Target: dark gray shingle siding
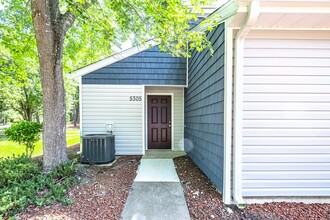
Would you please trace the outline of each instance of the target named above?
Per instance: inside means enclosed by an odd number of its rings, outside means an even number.
[[[207,35],[213,46],[214,52],[212,57],[208,49],[200,53],[194,51],[188,63],[188,87],[185,91],[185,138],[188,139],[185,143],[185,149],[190,157],[198,166],[211,180],[215,184],[218,189],[222,190],[223,186],[223,172],[224,142],[223,138],[224,130],[224,66],[224,26],[220,25]]]
[[[82,77],[82,84],[105,84],[140,85],[144,84],[149,85],[186,85],[186,59],[182,58],[174,57],[168,54],[160,52],[157,46],[134,55],[88,74]]]

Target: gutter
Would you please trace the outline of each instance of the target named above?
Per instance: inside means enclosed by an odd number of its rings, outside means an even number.
[[[189,73],[189,59],[188,55],[187,56],[186,59],[186,81],[185,88],[188,88],[188,83],[189,77],[188,79]],[[189,50],[189,43],[187,40],[187,54],[188,54]]]
[[[233,156],[233,199],[235,204],[240,208],[245,208],[246,204],[242,196],[242,144],[243,110],[243,87],[244,47],[244,42],[246,37],[258,19],[259,15],[260,5],[260,0],[252,0],[248,10],[248,14],[244,23],[239,31],[236,36],[235,45],[235,70],[234,77],[235,75],[234,83],[235,81],[234,98],[235,101],[234,106],[234,133]]]
[[[225,66],[224,85],[225,83],[224,96],[224,160],[223,167],[224,165],[223,178],[223,193],[222,200],[226,205],[232,204],[232,191],[231,193],[232,187],[231,183],[232,175],[232,115],[233,81],[233,28],[229,27],[230,19],[225,22]]]
[[[207,31],[208,29],[209,24],[219,24],[223,22],[237,13],[238,7],[235,0],[230,0],[216,10],[197,25],[191,29],[189,30],[192,31]]]

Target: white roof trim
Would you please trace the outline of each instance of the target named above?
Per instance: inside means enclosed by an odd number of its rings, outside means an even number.
[[[207,17],[219,8],[221,7],[229,1],[230,0],[216,0],[214,1],[213,1],[211,5],[205,5],[200,7],[203,11],[205,13],[201,14],[198,14],[199,17]],[[189,5],[185,5],[190,9],[194,8],[193,7],[192,5],[188,4]]]
[[[330,1],[328,0],[319,1],[319,0],[311,1],[313,0],[294,0],[290,1],[286,0],[260,0],[261,7],[260,8],[260,15],[259,20],[253,29],[254,30],[320,30],[325,31],[329,30],[330,23],[324,21],[329,21],[330,11]],[[246,16],[248,9],[247,3],[251,2],[251,0],[238,0],[237,3],[239,7],[237,14],[231,22],[229,26],[235,29],[240,29],[242,25],[244,17]],[[305,24],[303,21],[303,15],[305,19],[310,21]],[[319,19],[315,16],[320,16]],[[266,17],[267,15],[267,19],[262,19]]]
[[[72,72],[73,74],[70,78],[75,78],[83,76],[94,71],[102,68],[109,65],[129,57],[138,53],[146,50],[150,48],[150,46],[152,47],[158,45],[154,40],[149,40],[141,46],[141,45],[124,50],[111,56],[91,64]]]
[[[262,13],[279,13],[277,12],[286,13],[293,13],[297,14],[301,13],[303,14],[307,13],[308,14],[312,13],[323,14],[329,14],[330,12],[330,7],[302,7],[296,6],[298,7],[262,7],[260,11]]]
[[[232,0],[227,2],[215,11],[212,14],[205,18],[205,20],[201,22],[193,28],[192,27],[191,31],[206,31],[208,27],[207,22],[208,20],[212,21],[213,20],[218,24],[222,23],[223,22],[227,19],[236,14],[239,7],[237,5],[235,1]]]

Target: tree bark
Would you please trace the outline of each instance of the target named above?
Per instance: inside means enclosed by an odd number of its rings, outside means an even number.
[[[24,85],[23,90],[25,99],[24,102],[22,100],[22,110],[26,112],[25,113],[26,119],[24,120],[31,121],[32,121],[33,109],[32,109],[33,107],[31,101],[32,103],[31,96],[31,92],[30,94],[28,90]]]
[[[75,128],[77,125],[77,117],[76,102],[76,96],[74,93],[73,97],[74,103],[72,112],[73,114],[73,124]]]
[[[51,170],[56,166],[66,161],[67,161],[66,146],[66,109],[65,94],[63,74],[62,53],[63,55],[63,44],[66,32],[73,23],[75,17],[65,17],[60,14],[58,6],[58,0],[32,0],[31,3],[33,21],[37,43],[43,94],[43,149],[44,155],[43,160],[44,170],[47,172]]]
[[[35,115],[36,119],[36,122],[40,123],[39,110],[37,110]]]

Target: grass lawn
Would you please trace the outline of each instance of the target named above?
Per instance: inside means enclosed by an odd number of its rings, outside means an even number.
[[[18,145],[18,144],[11,141],[0,139],[0,158],[3,157],[12,156],[13,154],[18,155],[25,153],[25,146]],[[67,139],[67,146],[70,146],[75,144],[80,143],[80,136],[79,129],[73,128],[67,128],[66,141]],[[36,145],[34,150],[33,155],[39,155],[43,153],[42,150],[42,141],[38,141]]]

